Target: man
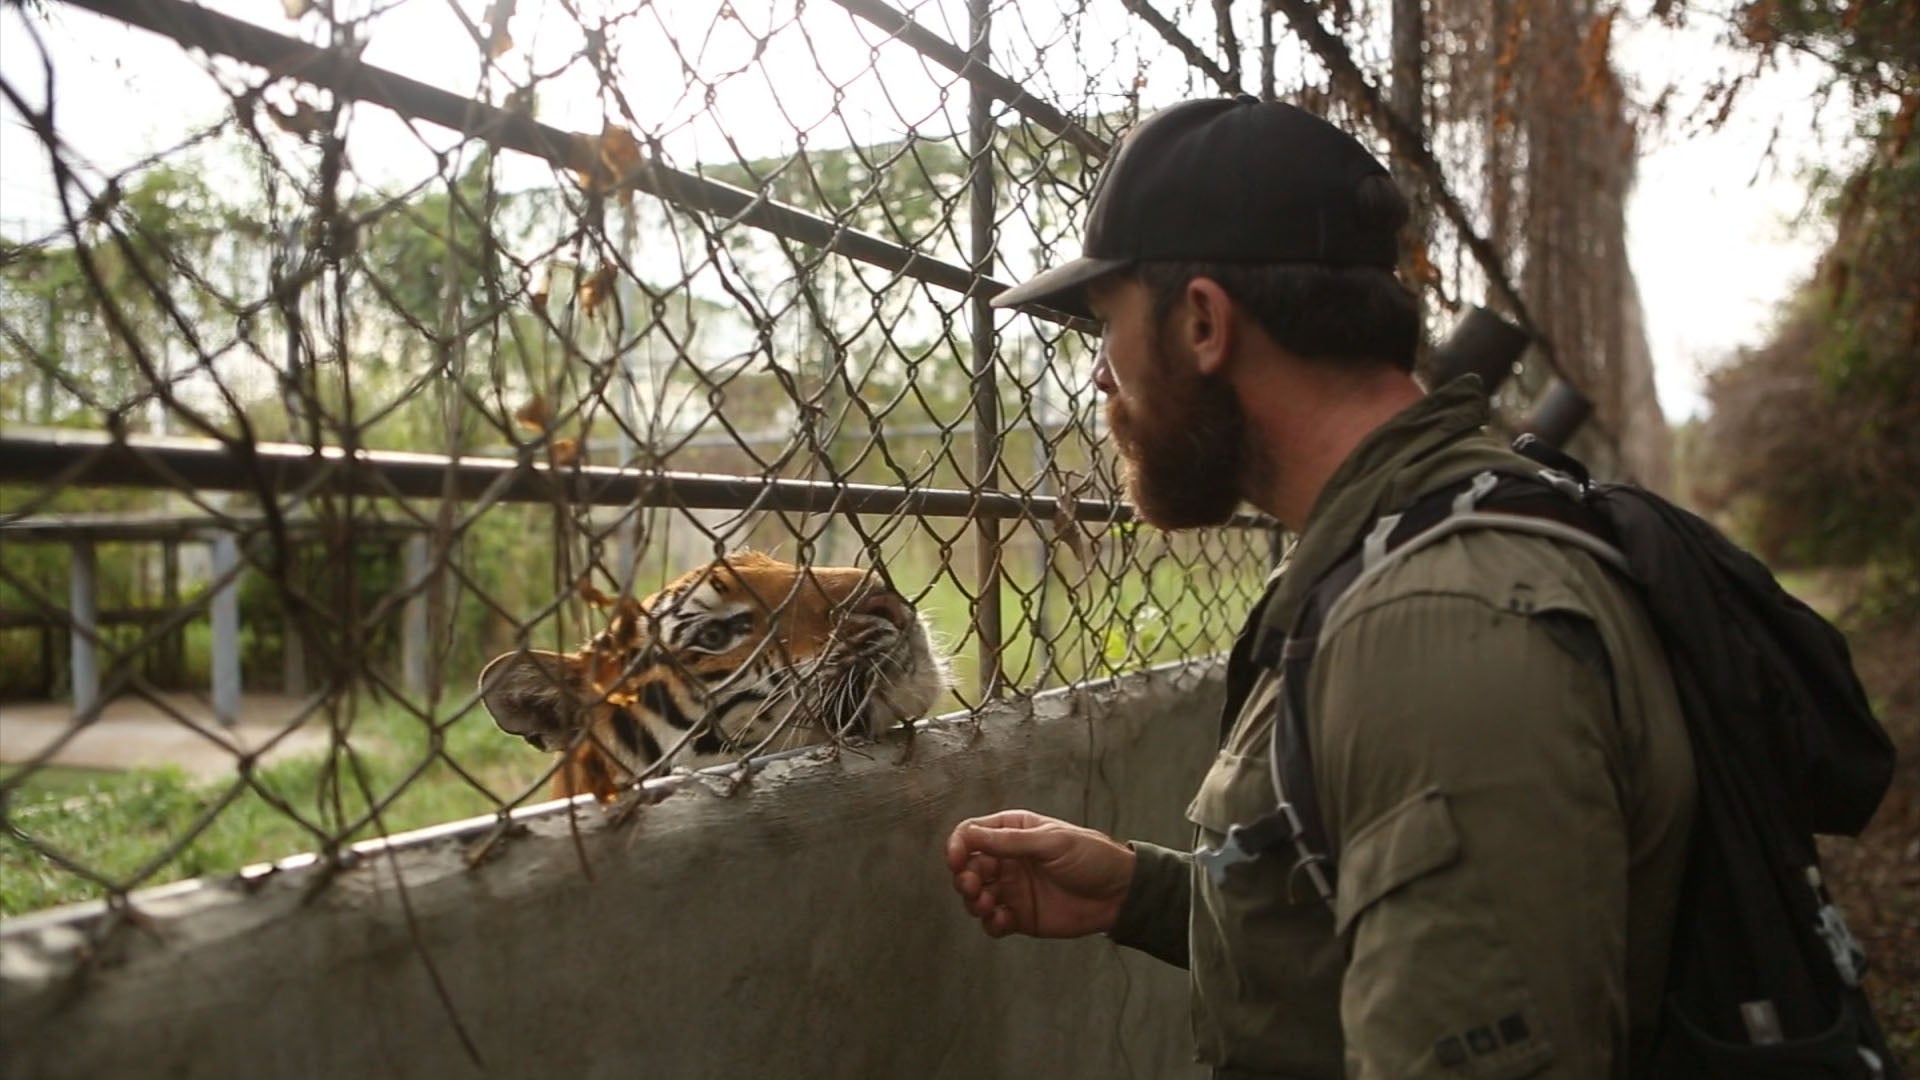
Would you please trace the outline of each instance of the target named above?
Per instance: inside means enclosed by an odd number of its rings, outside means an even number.
[[[1352,586],[1324,622],[1306,696],[1306,727],[1321,810],[1337,868],[1329,905],[1283,851],[1227,867],[1218,884],[1187,855],[1015,810],[961,822],[946,851],[957,892],[987,933],[1064,937],[1101,933],[1191,970],[1197,1055],[1222,1077],[1626,1077],[1655,1020],[1694,796],[1690,751],[1664,657],[1633,594],[1585,552],[1543,536],[1474,529],[1432,543]],[[1138,124],[1109,164],[1086,220],[1084,256],[995,298],[1091,315],[1105,330],[1095,374],[1141,515],[1164,529],[1221,524],[1245,499],[1297,533],[1300,541],[1249,620],[1228,667],[1227,737],[1187,812],[1203,847],[1274,811],[1278,797],[1267,759],[1280,679],[1249,647],[1262,627],[1286,632],[1308,588],[1375,525],[1419,495],[1491,468],[1536,469],[1484,431],[1488,406],[1471,378],[1426,394],[1411,375],[1419,328],[1415,302],[1393,273],[1406,206],[1379,163],[1348,135],[1293,106],[1242,99],[1183,102]]]

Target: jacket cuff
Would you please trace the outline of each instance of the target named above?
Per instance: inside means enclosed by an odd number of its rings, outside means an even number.
[[[1192,862],[1192,855],[1136,840],[1126,844],[1136,855],[1134,874],[1109,938],[1120,944],[1132,947],[1181,968],[1188,968]]]

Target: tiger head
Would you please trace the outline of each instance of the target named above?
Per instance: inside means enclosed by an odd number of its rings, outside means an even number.
[[[497,657],[480,674],[481,699],[501,730],[565,757],[554,779],[556,796],[592,793],[606,800],[635,779],[677,767],[697,768],[787,747],[876,735],[900,722],[926,715],[951,681],[947,661],[933,647],[925,621],[880,575],[856,568],[797,567],[754,552],[739,552],[684,575],[642,602],[619,601],[609,627],[572,653],[520,650]]]

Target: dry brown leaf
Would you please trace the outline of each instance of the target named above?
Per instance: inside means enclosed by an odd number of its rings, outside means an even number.
[[[315,6],[313,0],[283,0],[283,9],[287,18],[293,20],[298,20],[312,10]]]
[[[590,316],[601,306],[613,298],[618,276],[617,271],[612,264],[602,264],[600,268],[580,285],[578,292],[578,299],[584,313]]]
[[[519,408],[513,415],[514,420],[523,426],[535,431],[542,432],[549,430],[552,424],[552,411],[544,395],[535,395]]]
[[[304,101],[295,100],[291,111],[283,111],[270,105],[266,109],[276,125],[288,133],[304,138],[322,134],[330,128],[327,113]]]
[[[584,440],[563,437],[552,441],[550,448],[550,456],[553,464],[562,467],[574,465],[580,461],[584,453]]]
[[[1069,549],[1081,564],[1088,564],[1098,551],[1097,540],[1077,516],[1077,493],[1083,481],[1076,473],[1069,471],[1056,471],[1054,478],[1056,508],[1052,523],[1056,538]]]
[[[1778,0],[1756,0],[1747,5],[1736,14],[1741,26],[1741,32],[1751,44],[1762,46],[1774,44],[1779,38],[1774,22],[1779,6]]]
[[[486,52],[489,59],[498,59],[513,48],[514,43],[509,31],[509,24],[515,12],[516,0],[496,0],[486,11],[483,21],[487,31],[486,42]]]
[[[1416,246],[1408,253],[1409,275],[1417,285],[1439,285],[1442,281],[1442,275],[1436,266],[1432,263],[1428,252],[1424,246]]]
[[[529,305],[536,313],[545,314],[551,289],[552,271],[550,265],[543,268],[539,279],[529,296]]]
[[[576,135],[575,139],[580,144],[575,157],[584,163],[584,168],[576,168],[576,174],[583,189],[592,194],[607,194],[622,188],[621,180],[642,167],[644,159],[639,141],[624,127],[608,122],[598,137]]]
[[[1076,500],[1069,494],[1063,492],[1056,496],[1056,510],[1053,523],[1054,532],[1059,542],[1065,545],[1079,562],[1086,563],[1088,558],[1084,532],[1075,516]]]

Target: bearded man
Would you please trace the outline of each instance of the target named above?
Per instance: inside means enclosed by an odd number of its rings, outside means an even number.
[[[953,829],[945,855],[963,904],[989,934],[1064,937],[1100,933],[1190,970],[1197,1056],[1221,1077],[1627,1077],[1656,1019],[1695,792],[1690,749],[1665,658],[1639,600],[1584,550],[1544,536],[1473,529],[1428,544],[1350,587],[1323,622],[1305,696],[1305,732],[1335,874],[1330,904],[1309,887],[1290,852],[1204,866],[1193,856],[1013,809],[968,820]],[[1148,117],[1123,140],[1097,188],[1085,227],[1085,255],[996,297],[998,305],[1037,303],[1099,320],[1104,334],[1095,373],[1140,515],[1168,530],[1221,524],[1245,500],[1298,534],[1298,543],[1250,617],[1229,661],[1223,743],[1187,812],[1201,851],[1222,851],[1229,828],[1272,816],[1280,795],[1270,762],[1281,676],[1252,646],[1263,629],[1290,627],[1308,589],[1385,516],[1427,493],[1490,469],[1537,469],[1487,433],[1488,406],[1472,378],[1426,393],[1411,375],[1419,332],[1416,303],[1394,272],[1407,207],[1382,166],[1351,136],[1297,107],[1242,98],[1185,102]]]

